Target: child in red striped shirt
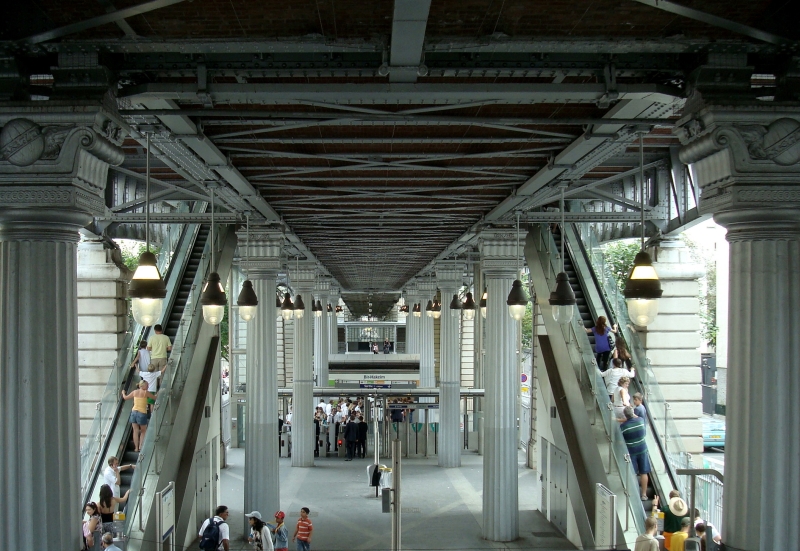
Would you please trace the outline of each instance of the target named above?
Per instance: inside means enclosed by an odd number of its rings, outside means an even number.
[[[295,531],[291,541],[297,541],[297,551],[310,551],[311,538],[313,530],[313,526],[308,516],[310,512],[310,508],[302,507],[300,513],[300,518],[297,523]]]

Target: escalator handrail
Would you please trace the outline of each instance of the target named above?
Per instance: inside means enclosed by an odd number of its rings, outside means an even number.
[[[611,326],[617,322],[616,313],[611,307],[605,292],[605,288],[601,284],[582,239],[578,238],[577,243],[580,253],[585,260],[593,282],[597,289],[605,312]],[[668,454],[662,436],[654,419],[648,409],[647,423],[655,436],[654,440],[659,450],[658,450],[663,462],[667,468],[667,473],[673,488],[679,487],[676,469],[668,459]],[[645,386],[641,376],[641,370],[645,366],[641,366],[633,380],[637,390],[642,392],[646,397]],[[565,248],[573,259],[573,266],[578,266],[574,261],[574,252],[572,248],[572,240],[568,240]],[[572,229],[575,235],[579,235],[576,226],[572,224]],[[587,305],[596,313],[594,306],[587,299]],[[647,409],[647,404],[643,399],[643,403]],[[631,334],[631,338],[637,335]]]

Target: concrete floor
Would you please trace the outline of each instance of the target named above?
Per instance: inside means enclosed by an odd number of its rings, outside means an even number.
[[[481,550],[492,549],[553,550],[576,549],[534,508],[540,495],[540,485],[536,471],[524,468],[524,454],[520,453],[519,488],[520,522],[520,538],[514,542],[498,543],[483,540],[480,535],[481,521],[482,456],[466,452],[460,469],[439,469],[435,459],[411,459],[403,461],[403,491],[402,548],[420,550]],[[317,458],[315,468],[291,468],[291,459],[280,459],[282,509],[286,512],[291,535],[301,507],[309,507],[314,528],[312,550],[388,550],[390,545],[391,515],[381,513],[381,503],[368,483],[366,468],[372,463],[370,459],[347,461],[337,458]],[[243,507],[244,449],[231,449],[228,455],[228,467],[222,471],[222,502],[230,508],[231,550],[251,549],[244,539]],[[260,511],[267,517],[275,512]]]

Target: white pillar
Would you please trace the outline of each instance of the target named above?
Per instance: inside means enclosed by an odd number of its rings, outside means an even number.
[[[339,289],[336,287],[332,287],[329,299],[333,311],[329,317],[329,346],[330,354],[339,354],[338,337],[338,316],[336,309],[339,299]]]
[[[409,308],[408,316],[406,318],[406,354],[419,354],[419,334],[420,318],[414,316],[413,311],[414,305],[421,301],[417,291],[416,285],[411,285],[406,287],[405,295],[407,304]]]
[[[420,360],[420,388],[436,388],[435,365],[434,342],[434,322],[433,318],[426,315],[425,308],[427,301],[433,299],[436,290],[435,285],[429,282],[419,283],[419,288],[422,294],[422,315],[419,319],[419,341],[418,341]]]
[[[323,309],[321,317],[314,317],[314,373],[317,381],[316,386],[326,388],[329,386],[329,346],[328,342],[329,334],[328,324],[329,318],[327,314],[328,293],[330,289],[330,283],[327,281],[317,281],[316,287],[315,291]]]
[[[259,301],[255,318],[248,322],[247,333],[247,411],[245,433],[244,507],[248,511],[276,511],[280,509],[279,457],[280,447],[278,432],[278,389],[277,326],[274,300],[277,275],[281,267],[282,237],[279,233],[260,230],[250,230],[249,252],[241,255],[249,260],[241,265],[247,272]],[[240,248],[245,249],[246,231],[239,235]],[[239,293],[239,288],[228,292]]]
[[[439,432],[438,463],[439,467],[460,467],[463,444],[460,432],[460,337],[460,310],[456,310],[456,316],[451,315],[450,302],[462,283],[463,265],[455,263],[443,263],[437,266],[436,274],[442,297],[442,314],[440,320],[440,369],[439,386],[440,390],[439,405],[440,425]]]
[[[488,294],[487,305],[484,384],[485,388],[484,413],[483,516],[483,537],[492,541],[513,541],[519,536],[516,411],[518,388],[518,373],[516,352],[517,336],[516,322],[509,316],[506,300],[513,282],[517,278],[516,257],[518,248],[513,241],[489,234],[481,242],[480,249]]]
[[[727,549],[739,551],[761,551],[796,548],[800,533],[797,517],[800,506],[800,481],[798,477],[797,460],[800,447],[800,409],[796,403],[800,387],[800,340],[796,335],[800,322],[800,204],[791,208],[767,208],[714,215],[716,220],[728,229],[727,238],[730,244],[730,300],[728,360],[726,467],[723,534]]]
[[[301,319],[294,319],[294,363],[292,437],[292,467],[313,467],[316,434],[313,419],[314,404],[313,399],[313,381],[314,367],[312,357],[313,338],[312,334],[314,317],[311,311],[312,292],[314,287],[315,267],[312,263],[305,266],[301,263],[300,268],[292,272],[291,283],[296,299],[298,294],[302,296],[305,307],[305,313]]]
[[[119,165],[125,157],[119,145],[124,136],[111,131],[112,142],[94,128],[120,129],[111,116],[99,103],[67,114],[48,106],[27,106],[26,118],[8,121],[0,132],[4,156],[0,163],[0,387],[2,394],[0,401],[0,501],[15,505],[6,511],[3,538],[7,548],[78,549],[81,544],[81,514],[78,393],[77,272],[76,260],[79,230],[104,211],[103,196],[110,164]],[[49,510],[48,520],[31,528],[31,520],[44,512]],[[54,121],[70,121],[73,126],[46,126]]]

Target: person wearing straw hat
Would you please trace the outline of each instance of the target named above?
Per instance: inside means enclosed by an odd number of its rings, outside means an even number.
[[[663,507],[664,517],[664,524],[663,533],[665,540],[665,548],[670,551],[674,551],[671,547],[671,540],[674,533],[680,531],[681,527],[681,519],[688,515],[689,509],[684,499],[680,497],[680,493],[677,489],[669,492],[669,502]],[[658,506],[658,495],[653,502],[654,507]]]

